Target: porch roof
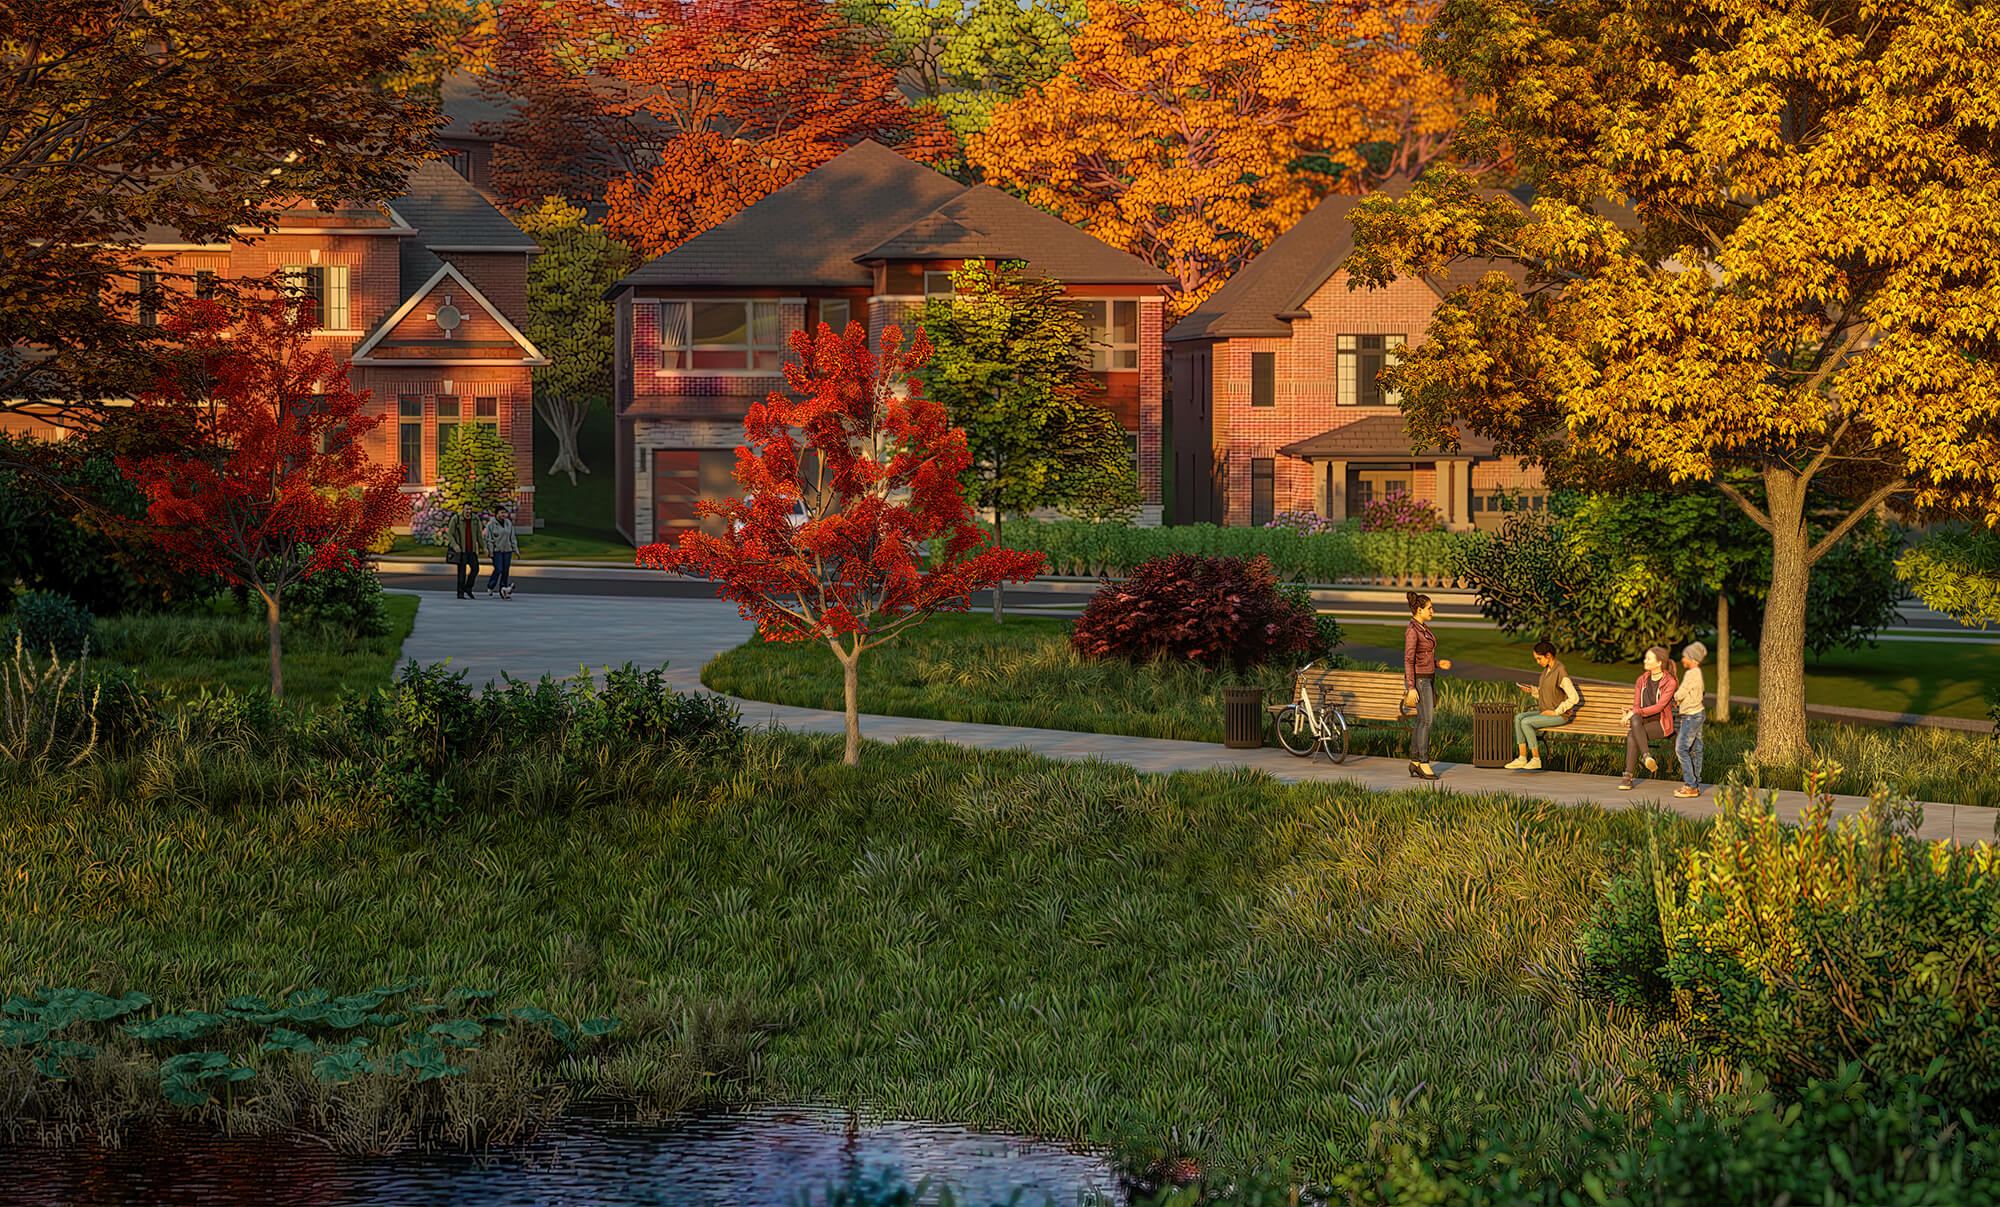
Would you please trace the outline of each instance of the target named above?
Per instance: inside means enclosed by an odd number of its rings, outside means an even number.
[[[1470,431],[1462,431],[1458,452],[1414,451],[1401,415],[1376,415],[1354,421],[1279,448],[1277,453],[1305,460],[1469,460],[1495,455],[1492,441]]]

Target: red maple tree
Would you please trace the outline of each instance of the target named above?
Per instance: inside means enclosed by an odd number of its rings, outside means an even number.
[[[870,352],[862,325],[852,322],[842,334],[822,323],[816,336],[795,332],[786,375],[791,396],[775,390],[745,417],[746,445],[738,448],[735,476],[743,497],[702,500],[696,511],[726,521],[725,536],[690,530],[677,544],[651,544],[638,551],[637,564],[714,579],[720,596],[734,600],[768,641],[825,640],[843,669],[847,765],[859,765],[858,674],[860,655],[941,611],[966,611],[973,591],[1034,577],[1043,570],[1043,555],[992,547],[961,492],[959,477],[971,462],[965,438],[940,404],[922,397],[911,377],[931,352],[921,328],[906,348],[897,326],[883,332],[880,356]],[[793,503],[803,502],[808,518],[794,525]]]
[[[502,8],[493,65],[483,80],[488,93],[511,107],[512,117],[494,124],[493,189],[514,205],[533,205],[546,195],[608,203],[604,230],[649,256],[661,254],[870,137],[923,162],[949,153],[949,135],[935,115],[907,105],[890,69],[877,62],[837,5],[807,0],[512,0]]]
[[[212,300],[185,301],[162,324],[181,350],[173,367],[136,400],[136,418],[176,438],[174,451],[117,459],[120,470],[147,495],[147,527],[162,546],[191,564],[256,592],[267,609],[272,695],[283,694],[280,619],[284,589],[333,567],[354,565],[355,550],[367,547],[408,512],[399,465],[372,463],[361,443],[384,418],[362,414],[369,395],[351,391],[343,364],[310,342],[315,318],[295,303],[279,299],[234,308]]]

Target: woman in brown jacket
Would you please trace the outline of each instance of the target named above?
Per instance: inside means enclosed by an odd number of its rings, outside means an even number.
[[[1410,773],[1413,778],[1436,780],[1440,776],[1430,767],[1429,742],[1435,704],[1435,674],[1437,670],[1449,670],[1452,662],[1435,657],[1436,638],[1428,626],[1435,609],[1429,597],[1415,592],[1406,592],[1406,601],[1413,615],[1406,630],[1404,654],[1405,708],[1416,710],[1411,733]]]

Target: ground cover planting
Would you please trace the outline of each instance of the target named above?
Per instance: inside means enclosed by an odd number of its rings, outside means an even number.
[[[93,661],[125,667],[158,690],[193,694],[209,688],[248,692],[268,683],[268,637],[264,620],[223,601],[197,611],[100,618],[93,633]],[[361,637],[338,625],[306,621],[287,623],[285,659],[287,696],[301,701],[330,702],[344,687],[362,691],[389,681],[399,660],[402,643],[413,629],[419,600],[413,595],[384,594],[381,602],[388,624],[386,633]]]
[[[1071,651],[1065,621],[1017,617],[996,628],[985,617],[940,617],[906,640],[884,647],[861,691],[863,712],[1212,742],[1222,740],[1221,687],[1231,683],[1260,683],[1273,703],[1287,697],[1292,667],[1276,664],[1245,670],[1205,670],[1189,663],[1088,660]],[[1829,790],[1866,796],[1883,779],[1913,799],[1971,805],[2000,805],[2000,751],[1986,735],[1924,728],[1891,728],[1814,722],[1811,729],[1816,752],[1830,763]],[[839,708],[841,683],[831,654],[811,644],[775,645],[753,639],[704,667],[703,683],[714,690],[750,699],[814,708]],[[1739,709],[1727,723],[1708,723],[1704,778],[1719,783],[1734,769],[1768,787],[1799,788],[1809,768],[1754,765],[1754,714]],[[1442,675],[1432,752],[1446,763],[1470,760],[1472,704],[1480,700],[1523,700],[1516,687]],[[1622,771],[1623,747],[1609,743],[1572,741],[1552,745],[1552,769],[1615,775]],[[1352,747],[1360,754],[1400,757],[1408,740],[1399,730],[1355,729]],[[1460,630],[1440,630],[1440,650],[1452,657],[1480,661],[1474,650],[1454,645]],[[1359,626],[1348,629],[1349,640],[1366,640]]]

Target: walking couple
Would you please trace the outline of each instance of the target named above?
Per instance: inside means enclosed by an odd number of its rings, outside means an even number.
[[[474,592],[480,567],[480,555],[483,551],[491,557],[493,567],[486,586],[486,596],[491,599],[497,591],[502,599],[512,599],[511,563],[518,549],[518,538],[509,512],[503,511],[488,518],[482,525],[477,515],[469,510],[454,516],[446,528],[447,561],[457,566],[457,598],[469,600],[476,598]]]
[[[1700,667],[1708,652],[1703,642],[1690,642],[1682,651],[1683,676],[1674,676],[1667,649],[1655,646],[1645,653],[1643,673],[1635,680],[1632,706],[1620,715],[1627,727],[1625,771],[1618,788],[1633,790],[1641,762],[1649,774],[1658,770],[1649,745],[1655,736],[1672,739],[1684,782],[1673,795],[1684,798],[1699,797],[1705,720],[1704,683]],[[1517,714],[1514,726],[1519,755],[1504,766],[1511,770],[1540,770],[1539,735],[1542,730],[1568,724],[1582,700],[1552,644],[1542,640],[1532,650],[1542,671],[1537,685],[1520,684],[1522,690],[1536,696],[1539,710]]]

